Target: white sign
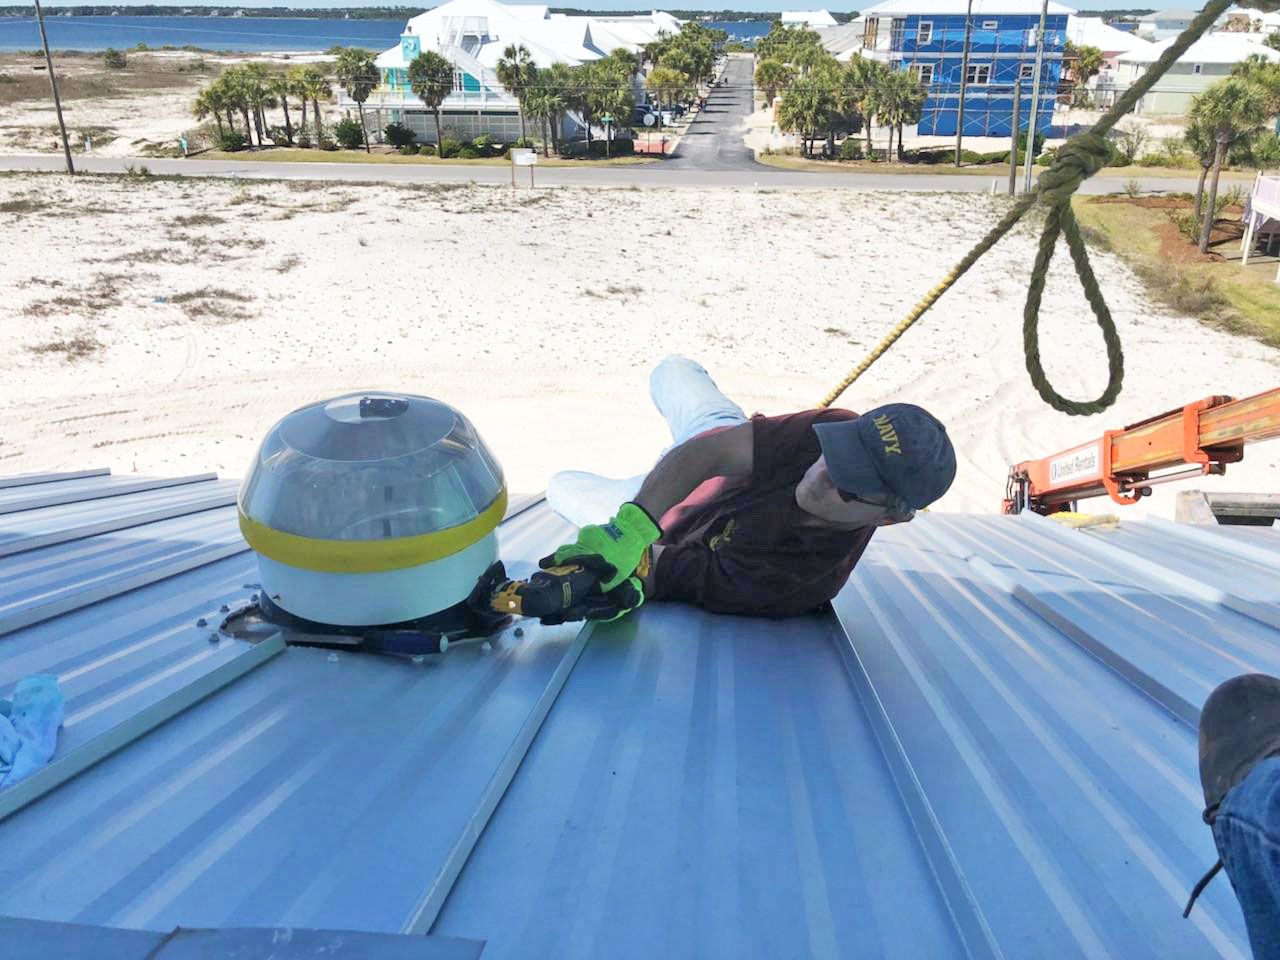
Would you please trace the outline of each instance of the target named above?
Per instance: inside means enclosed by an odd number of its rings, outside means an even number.
[[[1101,477],[1101,443],[1094,443],[1063,454],[1050,461],[1049,468],[1049,481],[1054,484],[1072,482],[1082,479]]]
[[[537,164],[537,154],[535,150],[527,148],[513,148],[510,152],[512,163],[517,166],[532,166]]]

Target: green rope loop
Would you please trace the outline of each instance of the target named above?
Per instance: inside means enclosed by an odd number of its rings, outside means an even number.
[[[1072,415],[1090,415],[1110,408],[1121,391],[1124,369],[1123,352],[1119,335],[1096,278],[1071,205],[1072,198],[1083,182],[1104,167],[1110,153],[1105,135],[1232,4],[1233,0],[1209,0],[1203,10],[1134,84],[1125,91],[1091,129],[1072,138],[1058,150],[1052,165],[1039,177],[1035,191],[1021,196],[1003,217],[913,309],[842,382],[821,401],[821,407],[829,406],[934,304],[974,263],[1010,231],[1034,205],[1042,204],[1049,208],[1031,274],[1023,317],[1023,338],[1027,371],[1039,395],[1056,410]],[[1049,382],[1041,363],[1038,325],[1040,306],[1047,273],[1059,235],[1064,236],[1084,293],[1102,333],[1107,354],[1108,382],[1102,393],[1093,401],[1074,401],[1060,395]],[[1280,0],[1243,0],[1243,5],[1265,10],[1280,9]]]

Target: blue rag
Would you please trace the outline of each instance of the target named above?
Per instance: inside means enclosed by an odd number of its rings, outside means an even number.
[[[64,699],[54,675],[34,675],[18,681],[12,701],[0,701],[0,790],[9,787],[28,777],[49,762],[55,752],[58,732],[64,718]]]

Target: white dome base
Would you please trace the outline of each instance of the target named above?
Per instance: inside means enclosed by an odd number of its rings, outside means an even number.
[[[321,623],[346,626],[366,626],[392,623],[424,617],[444,610],[467,598],[480,575],[499,557],[495,531],[461,551],[439,560],[413,567],[378,573],[341,574],[303,570],[257,555],[263,591],[277,605],[293,615]]]

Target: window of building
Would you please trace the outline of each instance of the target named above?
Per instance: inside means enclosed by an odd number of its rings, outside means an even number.
[[[924,64],[911,64],[909,71],[915,80],[920,84],[924,86],[931,86],[934,78],[935,64],[929,63]]]
[[[1192,65],[1192,72],[1194,75],[1198,75],[1202,74],[1203,70],[1203,64],[1196,63]]]
[[[926,45],[932,42],[933,29],[933,25],[931,21],[920,21],[918,25],[917,40],[917,46]]]
[[[901,18],[896,18],[891,21],[890,38],[890,49],[894,51],[899,51],[903,49],[903,44],[905,33],[905,20]]]
[[[991,64],[971,64],[968,65],[966,76],[966,83],[970,85],[975,85],[988,84],[990,81]]]
[[[982,22],[981,29],[994,31],[994,30],[998,29],[998,20],[986,20]]]
[[[1019,79],[1032,79],[1034,74],[1034,63],[1023,63],[1019,65]]]

